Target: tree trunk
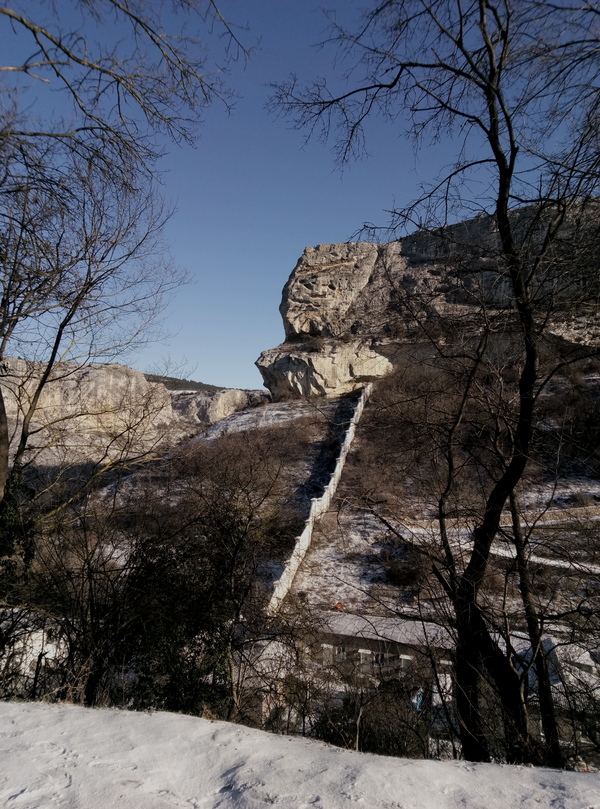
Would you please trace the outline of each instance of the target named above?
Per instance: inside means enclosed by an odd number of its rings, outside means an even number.
[[[9,462],[9,434],[7,417],[2,389],[0,388],[0,503],[3,499],[8,476]]]
[[[513,491],[510,497],[510,501],[513,530],[513,537],[516,550],[520,590],[526,618],[534,668],[537,676],[541,718],[547,752],[544,763],[550,766],[562,768],[566,765],[560,744],[558,725],[556,719],[555,709],[547,663],[542,644],[542,625],[537,613],[534,601],[526,547],[527,541],[523,534],[516,496]]]
[[[469,632],[461,628],[458,633],[458,639],[456,651],[456,701],[459,724],[459,732],[463,756],[466,760],[488,762],[492,760],[487,740],[483,731],[482,715],[479,700],[479,679],[480,675],[473,658],[473,651]]]

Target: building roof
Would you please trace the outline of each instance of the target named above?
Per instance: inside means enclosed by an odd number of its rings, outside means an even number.
[[[440,625],[419,620],[413,620],[397,617],[386,617],[357,615],[341,611],[334,612],[321,612],[320,616],[323,631],[333,634],[343,636],[393,642],[410,646],[424,647],[428,646],[439,649],[453,649],[455,645],[449,629]]]

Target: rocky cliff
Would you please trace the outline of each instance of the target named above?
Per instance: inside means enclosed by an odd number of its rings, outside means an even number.
[[[387,244],[361,243],[332,244],[306,248],[284,288],[280,310],[283,319],[286,339],[280,346],[263,352],[256,363],[274,399],[298,396],[337,395],[360,387],[368,381],[388,374],[394,368],[394,359],[403,343],[425,338],[443,341],[485,311],[489,313],[507,308],[509,286],[499,255],[498,238],[490,218],[480,217],[441,230],[421,232]],[[598,327],[589,322],[588,313],[581,311],[550,325],[550,329],[569,340],[584,342],[597,339]],[[532,210],[515,212],[517,227],[525,231],[531,222]]]
[[[431,319],[460,304],[450,296],[447,274],[442,272],[441,248],[434,239],[421,236],[381,245],[360,242],[317,246],[305,250],[284,288],[280,310],[284,323],[286,339],[282,345],[262,353],[257,363],[267,386],[276,399],[287,396],[336,395],[359,387],[369,380],[386,375],[393,369],[393,346],[406,337],[409,321],[403,299],[408,295],[414,302],[427,300],[427,307],[419,316]]]
[[[189,390],[168,390],[163,384],[150,382],[143,373],[119,364],[91,364],[77,365],[66,363],[56,366],[43,389],[32,419],[28,458],[34,458],[37,464],[78,463],[84,461],[102,462],[145,453],[171,445],[207,429],[210,425],[247,406],[267,394],[229,389],[216,389],[210,392]],[[43,368],[41,364],[8,357],[0,379],[13,445],[17,442],[20,428],[34,396]]]

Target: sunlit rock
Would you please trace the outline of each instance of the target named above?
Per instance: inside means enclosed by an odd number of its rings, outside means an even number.
[[[108,462],[134,453],[147,452],[161,444],[176,424],[170,396],[164,385],[149,383],[141,372],[118,364],[88,364],[60,363],[55,366],[41,392],[31,420],[28,458],[40,463],[56,463],[81,461]],[[33,403],[45,365],[16,358],[6,358],[4,372],[0,380],[13,442],[17,441],[22,424]]]
[[[339,395],[363,386],[366,382],[374,378],[384,376],[392,370],[392,365],[388,359],[363,340],[353,340],[346,342],[330,340],[318,345],[318,350],[302,349],[301,345],[294,347],[288,344],[263,352],[257,362],[266,385],[275,399],[304,396]]]
[[[257,362],[265,383],[274,398],[342,394],[389,373],[408,345],[440,346],[453,343],[459,337],[468,340],[485,328],[490,316],[502,321],[512,302],[510,273],[502,254],[493,217],[479,216],[461,223],[428,231],[421,231],[386,244],[355,242],[307,247],[285,285],[280,308],[286,337],[284,344],[263,352]],[[546,332],[576,344],[589,345],[600,343],[600,326],[595,313],[557,304],[561,295],[567,305],[573,295],[573,286],[552,275],[542,275],[535,293],[555,302],[546,326]],[[514,212],[517,233],[526,233],[532,226],[536,210],[529,208]]]
[[[257,392],[234,389],[225,389],[212,392],[196,391],[172,391],[174,410],[192,426],[195,422],[207,426],[218,422],[236,412],[256,403]],[[261,398],[268,397],[266,393]]]
[[[161,452],[179,442],[197,434],[216,422],[267,397],[267,393],[231,389],[199,390],[169,390],[160,382],[149,381],[143,373],[120,364],[76,363],[59,363],[54,367],[48,380],[43,386],[32,416],[26,460],[42,465],[70,464],[83,462],[106,463],[154,452]],[[30,362],[17,358],[5,358],[0,383],[4,399],[13,452],[17,446],[23,421],[32,406],[45,367],[44,363]]]

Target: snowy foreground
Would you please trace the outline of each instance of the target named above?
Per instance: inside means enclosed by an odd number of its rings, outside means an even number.
[[[146,714],[112,710],[92,710],[66,705],[0,703],[0,806],[15,809],[62,806],[71,809],[137,809],[239,807],[243,809],[274,805],[288,809],[339,809],[361,807],[365,809],[539,809],[600,809],[600,774],[565,772],[542,769],[472,764],[465,762],[412,761],[353,753],[304,739],[278,736],[230,724],[165,713]]]

